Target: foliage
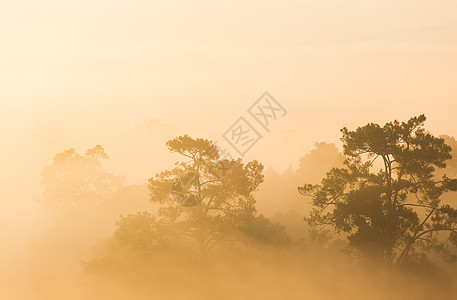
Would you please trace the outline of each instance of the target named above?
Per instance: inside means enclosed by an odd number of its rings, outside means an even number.
[[[446,144],[442,138],[435,137],[423,129],[426,116],[422,115],[401,123],[397,121],[388,123],[383,126],[371,123],[352,131],[342,128],[344,153],[347,157],[344,168],[332,168],[319,185],[307,184],[299,188],[299,193],[312,198],[314,207],[308,220],[313,226],[332,225],[336,230],[347,234],[350,245],[362,253],[400,263],[415,254],[419,257],[420,251],[430,247],[449,253],[448,241],[457,243],[456,219],[457,209],[441,203],[441,198],[444,193],[457,190],[457,179],[451,179],[444,175],[439,179],[434,178],[435,168],[445,168],[447,160],[451,159],[451,147]],[[439,242],[443,233],[447,233],[447,241]],[[380,163],[381,169],[374,171],[376,163]]]
[[[184,236],[197,243],[197,254],[202,260],[215,245],[227,238],[231,232],[244,223],[246,219],[253,218],[255,214],[255,201],[252,194],[263,180],[262,170],[263,166],[255,160],[244,164],[241,159],[233,160],[219,159],[219,153],[217,147],[211,142],[205,139],[193,139],[186,135],[175,138],[166,143],[170,151],[180,154],[185,160],[179,163],[171,170],[162,172],[149,180],[150,200],[161,205],[157,214],[159,223],[165,228],[170,236],[177,235]]]
[[[86,205],[96,205],[110,196],[122,186],[122,177],[116,176],[105,171],[102,165],[102,159],[109,159],[104,150],[100,145],[96,145],[95,147],[88,149],[84,155],[79,154],[72,148],[56,155],[53,160],[52,164],[45,167],[42,173],[42,183],[43,191],[41,203],[55,213],[74,210]]]
[[[241,225],[239,228],[241,233],[242,233],[249,238],[255,243],[263,245],[284,245],[290,242],[290,239],[286,232],[285,227],[278,223],[274,223],[264,216],[260,214],[259,216],[247,218]]]
[[[155,250],[162,249],[166,246],[167,239],[160,232],[154,215],[147,212],[139,212],[136,214],[130,214],[126,216],[121,216],[120,220],[116,224],[117,227],[114,234],[116,241],[121,245],[129,246],[131,249],[148,254]]]

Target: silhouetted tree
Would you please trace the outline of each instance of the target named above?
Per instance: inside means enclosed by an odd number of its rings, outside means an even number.
[[[457,141],[454,137],[446,135],[441,135],[440,137],[444,139],[445,143],[451,147],[452,149],[451,153],[452,157],[453,158],[449,160],[446,162],[446,166],[447,167],[436,170],[435,175],[435,177],[441,177],[445,174],[449,177],[453,177],[453,178],[457,177]]]
[[[447,145],[442,138],[438,138],[426,132],[423,127],[426,116],[422,115],[401,123],[397,121],[388,123],[383,126],[371,123],[352,131],[342,128],[344,153],[347,157],[344,168],[333,168],[322,180],[320,185],[307,184],[299,188],[299,193],[312,197],[314,208],[308,221],[314,225],[332,225],[337,231],[347,233],[350,245],[362,252],[391,261],[402,263],[413,253],[419,254],[420,250],[432,247],[449,254],[448,241],[457,245],[457,209],[441,203],[441,197],[445,192],[457,190],[457,180],[448,178],[445,174],[441,179],[435,179],[434,174],[435,168],[445,168],[447,160],[451,159],[451,147]],[[377,173],[374,169],[379,159],[381,168]],[[439,239],[446,232],[448,237],[443,241]]]
[[[194,139],[185,135],[166,142],[170,151],[180,154],[185,161],[176,164],[174,169],[162,172],[149,180],[150,200],[161,205],[157,214],[158,221],[161,227],[166,229],[170,236],[177,235],[185,236],[196,242],[198,258],[203,259],[215,245],[226,238],[231,231],[239,229],[251,218],[255,217],[255,201],[252,194],[263,180],[262,170],[263,166],[255,160],[244,164],[240,159],[232,160],[220,159],[217,147],[207,139]]]

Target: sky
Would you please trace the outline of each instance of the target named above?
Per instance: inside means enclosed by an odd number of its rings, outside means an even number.
[[[248,118],[247,109],[267,90],[286,110],[287,114],[273,123],[269,132],[261,131],[263,138],[249,150],[244,159],[256,159],[280,171],[298,163],[298,159],[312,149],[314,142],[338,142],[342,126],[353,128],[370,122],[383,123],[396,119],[403,120],[422,113],[428,116],[426,128],[436,134],[457,135],[456,117],[457,105],[457,1],[291,1],[160,1],[10,1],[2,1],[0,12],[0,131],[3,141],[0,153],[1,173],[0,226],[29,232],[34,227],[40,188],[40,172],[55,154],[69,148],[82,152],[96,144],[102,145],[110,157],[107,168],[114,173],[126,176],[126,183],[143,183],[156,173],[173,166],[176,156],[167,153],[165,141],[181,134],[218,140],[223,147],[229,148],[221,136],[241,115]],[[2,231],[0,236],[17,245],[11,232]]]

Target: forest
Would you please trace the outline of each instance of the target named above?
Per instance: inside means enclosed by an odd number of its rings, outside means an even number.
[[[81,154],[71,148],[56,154],[51,163],[42,170],[42,195],[38,201],[46,212],[48,227],[35,239],[30,263],[38,273],[44,269],[52,275],[36,284],[38,299],[147,298],[270,298],[332,298],[341,293],[348,299],[370,299],[450,297],[454,293],[455,263],[457,256],[457,140],[449,135],[435,136],[424,128],[426,116],[420,115],[403,122],[393,121],[382,125],[370,123],[352,130],[341,128],[342,152],[333,144],[319,143],[301,159],[299,169],[279,174],[265,172],[262,163],[256,160],[221,159],[218,148],[211,140],[183,135],[170,140],[164,145],[177,162],[168,169],[152,175],[143,185],[126,185],[122,175],[109,173],[104,167],[109,151],[98,144]],[[264,209],[268,216],[257,212],[257,203],[274,203],[274,208]],[[294,197],[302,203],[294,207]]]
[[[229,0],[109,1],[3,0],[0,9],[0,300],[146,300],[199,299],[434,300],[457,299],[457,0],[395,0]]]

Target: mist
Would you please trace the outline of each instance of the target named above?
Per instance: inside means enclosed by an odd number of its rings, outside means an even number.
[[[457,42],[456,1],[394,1],[374,2],[358,1],[232,1],[228,2],[194,1],[67,2],[47,1],[5,1],[0,12],[0,132],[2,137],[0,183],[0,298],[9,299],[336,299],[451,299],[456,287],[457,207],[457,129],[455,119],[457,108]]]

